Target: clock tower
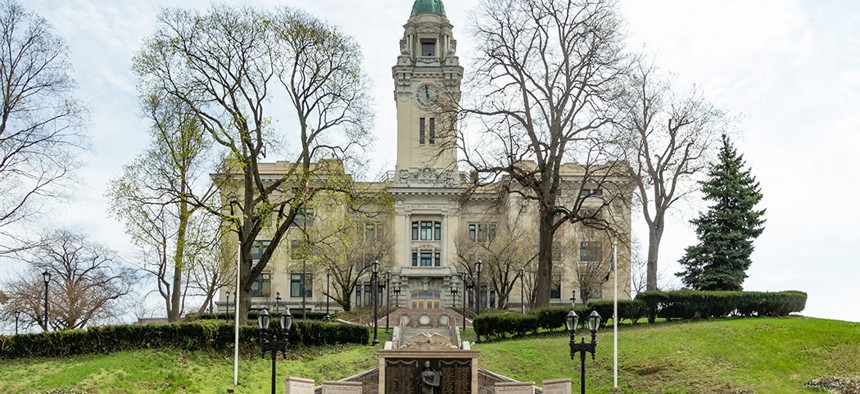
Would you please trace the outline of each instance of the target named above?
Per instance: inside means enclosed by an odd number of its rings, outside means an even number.
[[[454,116],[446,115],[446,111],[454,108],[460,97],[460,85],[463,73],[456,55],[456,41],[453,37],[452,26],[448,20],[441,0],[415,0],[400,43],[400,55],[393,69],[397,115],[397,178],[402,182],[420,177],[425,182],[432,178],[438,181],[451,180],[457,172],[456,164],[457,150]]]

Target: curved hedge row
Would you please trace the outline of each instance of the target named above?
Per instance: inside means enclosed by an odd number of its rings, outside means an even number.
[[[0,336],[0,358],[7,359],[29,357],[63,357],[82,354],[100,353],[151,348],[176,348],[192,351],[202,350],[218,352],[232,350],[234,342],[234,326],[218,322],[204,321],[202,322],[143,325],[124,325],[92,327],[86,330],[72,330],[10,336]],[[335,323],[327,323],[312,321],[295,321],[290,330],[289,337],[290,347],[352,343],[357,344],[367,344],[370,332],[368,328],[360,326]],[[254,326],[241,326],[240,331],[240,348],[243,353],[249,354],[259,350],[259,328]]]
[[[669,319],[685,319],[736,316],[786,316],[792,312],[799,312],[804,309],[807,297],[806,293],[796,291],[774,292],[739,292],[682,290],[667,292],[645,292],[638,294],[634,300],[618,300],[618,313],[620,319],[627,319],[635,323],[647,316],[649,322],[653,323],[657,316]],[[540,330],[550,331],[564,329],[565,316],[572,310],[579,315],[581,325],[592,310],[597,311],[606,323],[613,315],[613,301],[594,301],[585,306],[541,308],[525,314],[511,312],[502,314],[482,315],[476,318],[473,324],[479,335],[491,337],[520,336]]]

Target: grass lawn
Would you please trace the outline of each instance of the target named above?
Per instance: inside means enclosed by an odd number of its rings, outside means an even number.
[[[625,326],[619,331],[619,385],[624,393],[723,393],[750,391],[761,393],[793,393],[816,392],[803,387],[803,383],[822,376],[860,376],[860,323],[797,317],[757,319],[735,319]],[[145,350],[57,359],[0,360],[0,393],[38,393],[60,389],[56,392],[105,393],[223,393],[232,386],[232,358],[228,356],[172,351]],[[548,379],[570,377],[578,388],[580,361],[568,358],[568,336],[561,333],[520,339],[486,342],[473,346],[482,352],[479,362],[481,367],[518,380],[541,382]],[[318,382],[339,379],[376,367],[375,348],[349,346],[307,349],[291,353],[289,362],[278,362],[278,380],[291,376],[313,378]],[[612,379],[612,330],[603,330],[598,335],[597,360],[586,359],[588,393],[611,393]],[[238,393],[264,393],[269,391],[270,361],[258,357],[240,360]],[[475,338],[469,329],[463,337]],[[380,330],[380,342],[387,337]]]

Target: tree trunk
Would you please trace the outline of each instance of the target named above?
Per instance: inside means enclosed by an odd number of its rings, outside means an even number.
[[[553,230],[552,232],[553,216],[546,208],[541,207],[539,215],[539,238],[538,243],[539,247],[538,254],[538,269],[536,281],[536,289],[541,289],[535,293],[535,307],[537,308],[549,306],[549,293],[552,286],[552,246]]]
[[[174,256],[174,264],[170,307],[168,310],[168,322],[174,322],[178,321],[182,310],[181,304],[182,286],[182,275],[184,268],[184,252],[186,244],[186,236],[189,217],[187,200],[185,196],[185,179],[181,179],[182,184],[180,193],[179,212],[179,223],[177,233],[177,237],[176,248]]]
[[[664,216],[662,212],[657,212],[655,215],[655,219],[649,227],[649,237],[647,261],[646,290],[649,291],[654,291],[658,290],[657,277],[658,258],[659,248],[665,225],[663,218]]]

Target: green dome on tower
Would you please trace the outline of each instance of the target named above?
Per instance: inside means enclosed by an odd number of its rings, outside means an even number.
[[[442,0],[415,0],[412,10],[412,14],[430,13],[433,14],[445,15],[444,4],[443,6]]]

